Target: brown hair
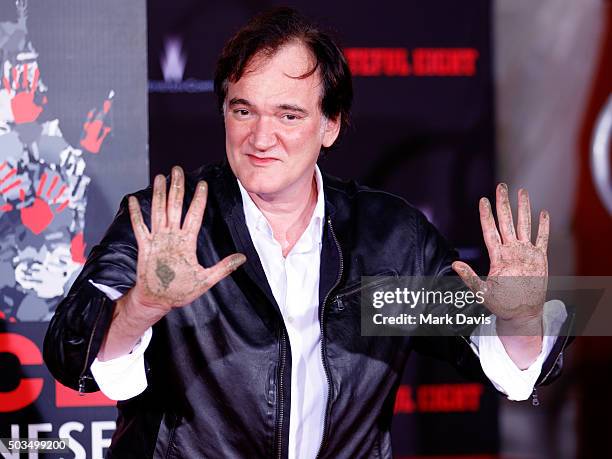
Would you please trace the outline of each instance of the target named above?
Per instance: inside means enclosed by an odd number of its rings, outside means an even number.
[[[348,127],[353,94],[350,70],[342,51],[330,35],[324,32],[293,9],[285,7],[279,7],[257,15],[253,18],[226,43],[217,64],[214,81],[214,90],[217,97],[218,108],[222,112],[227,92],[227,82],[236,82],[242,77],[247,66],[253,57],[261,53],[267,56],[272,56],[282,46],[292,41],[297,40],[306,46],[312,53],[316,62],[314,68],[298,78],[306,78],[319,70],[322,82],[321,112],[328,118],[334,119],[341,115],[341,133]]]

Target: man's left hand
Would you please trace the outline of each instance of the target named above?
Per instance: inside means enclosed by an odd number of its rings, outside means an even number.
[[[500,183],[496,190],[496,207],[499,232],[496,225],[488,199],[482,197],[479,204],[480,218],[484,239],[490,259],[490,270],[486,281],[481,280],[468,264],[461,262],[454,262],[452,267],[473,292],[484,292],[484,304],[497,318],[497,331],[499,335],[530,337],[542,337],[542,312],[546,296],[548,269],[547,256],[546,252],[549,238],[549,214],[545,209],[540,212],[538,233],[535,245],[531,241],[531,212],[528,192],[521,188],[518,193],[518,223],[515,228],[506,184]]]

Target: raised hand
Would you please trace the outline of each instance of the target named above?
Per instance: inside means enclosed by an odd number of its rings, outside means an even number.
[[[16,190],[20,190],[20,185],[22,185],[22,178],[18,176],[18,171],[17,167],[13,167],[11,163],[4,161],[0,163],[0,213],[13,210],[14,206],[10,201],[14,201],[17,194]]]
[[[195,300],[246,261],[246,257],[241,254],[232,254],[211,267],[205,268],[199,264],[196,254],[197,237],[201,226],[207,199],[207,184],[203,181],[199,182],[182,226],[181,221],[184,193],[184,175],[181,167],[175,166],[172,171],[170,189],[166,197],[166,181],[164,176],[159,175],[155,177],[151,207],[151,229],[149,230],[144,222],[138,201],[133,195],[129,199],[129,211],[132,225],[138,245],[137,278],[136,284],[130,292],[131,300],[137,304],[165,313],[175,307],[183,306]]]
[[[91,153],[96,154],[100,151],[102,144],[107,136],[112,130],[111,126],[106,123],[105,120],[111,108],[114,91],[111,90],[109,95],[102,105],[102,109],[100,110],[93,109],[88,112],[86,120],[83,125],[83,132],[81,136],[80,144],[83,148]]]
[[[490,270],[486,281],[481,280],[467,264],[462,262],[455,262],[452,267],[471,290],[483,292],[486,307],[498,317],[498,332],[502,323],[508,325],[505,329],[517,334],[538,334],[538,326],[541,333],[541,321],[543,305],[545,301],[548,275],[547,252],[549,233],[549,213],[544,210],[540,212],[538,233],[535,245],[531,241],[531,212],[528,191],[520,189],[518,195],[518,223],[515,231],[507,186],[502,183],[496,188],[496,204],[499,233],[496,226],[490,203],[486,198],[482,198],[479,205],[481,225],[485,242],[490,259]]]
[[[57,214],[61,213],[70,204],[71,196],[71,192],[68,186],[64,182],[59,173],[55,172],[49,168],[46,168],[39,179],[34,200],[26,207],[22,207],[20,211],[21,220],[24,226],[30,230],[33,234],[39,234],[45,230],[52,222]],[[25,193],[21,190],[20,194],[20,198],[23,202],[25,198]]]
[[[35,121],[43,111],[43,105],[47,102],[46,97],[42,98],[41,104],[38,104],[35,99],[37,93],[40,75],[40,72],[37,66],[35,67],[32,81],[30,86],[28,71],[28,64],[23,64],[21,78],[21,82],[19,81],[17,67],[13,67],[11,74],[12,81],[5,75],[2,80],[4,89],[11,99],[11,108],[14,122],[17,124],[27,123]]]

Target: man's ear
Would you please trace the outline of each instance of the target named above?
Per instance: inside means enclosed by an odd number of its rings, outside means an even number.
[[[341,123],[341,115],[339,114],[334,118],[325,118],[324,123],[323,130],[322,147],[329,148],[335,142],[339,134]]]

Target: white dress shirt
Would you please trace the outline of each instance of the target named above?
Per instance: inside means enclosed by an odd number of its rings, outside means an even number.
[[[316,206],[308,226],[287,257],[283,257],[281,245],[274,238],[270,225],[239,182],[247,226],[275,299],[280,308],[288,335],[292,359],[291,400],[289,427],[289,459],[315,459],[322,439],[325,409],[327,403],[328,385],[321,357],[321,338],[318,309],[320,255],[324,217],[324,197],[320,169],[314,167],[318,193]],[[480,325],[471,336],[471,347],[479,357],[484,372],[497,389],[505,393],[510,400],[525,400],[530,396],[542,366],[567,315],[562,302],[553,300],[546,303],[544,309],[544,336],[541,354],[527,370],[520,370],[508,356],[502,343],[495,333],[495,320],[489,325]],[[111,399],[126,400],[139,394],[147,388],[143,356],[153,333],[149,327],[131,353],[105,362],[94,359],[91,371],[102,392]],[[91,282],[113,301],[121,296],[116,290]]]
[[[309,225],[285,258],[280,244],[274,237],[272,229],[268,222],[239,182],[247,226],[274,297],[281,311],[287,332],[291,349],[291,394],[288,454],[289,459],[315,458],[322,440],[325,411],[327,402],[328,384],[322,361],[321,346],[321,334],[318,314],[319,306],[319,275],[322,234],[325,208],[321,173],[317,167],[315,171],[317,187],[317,201]]]

